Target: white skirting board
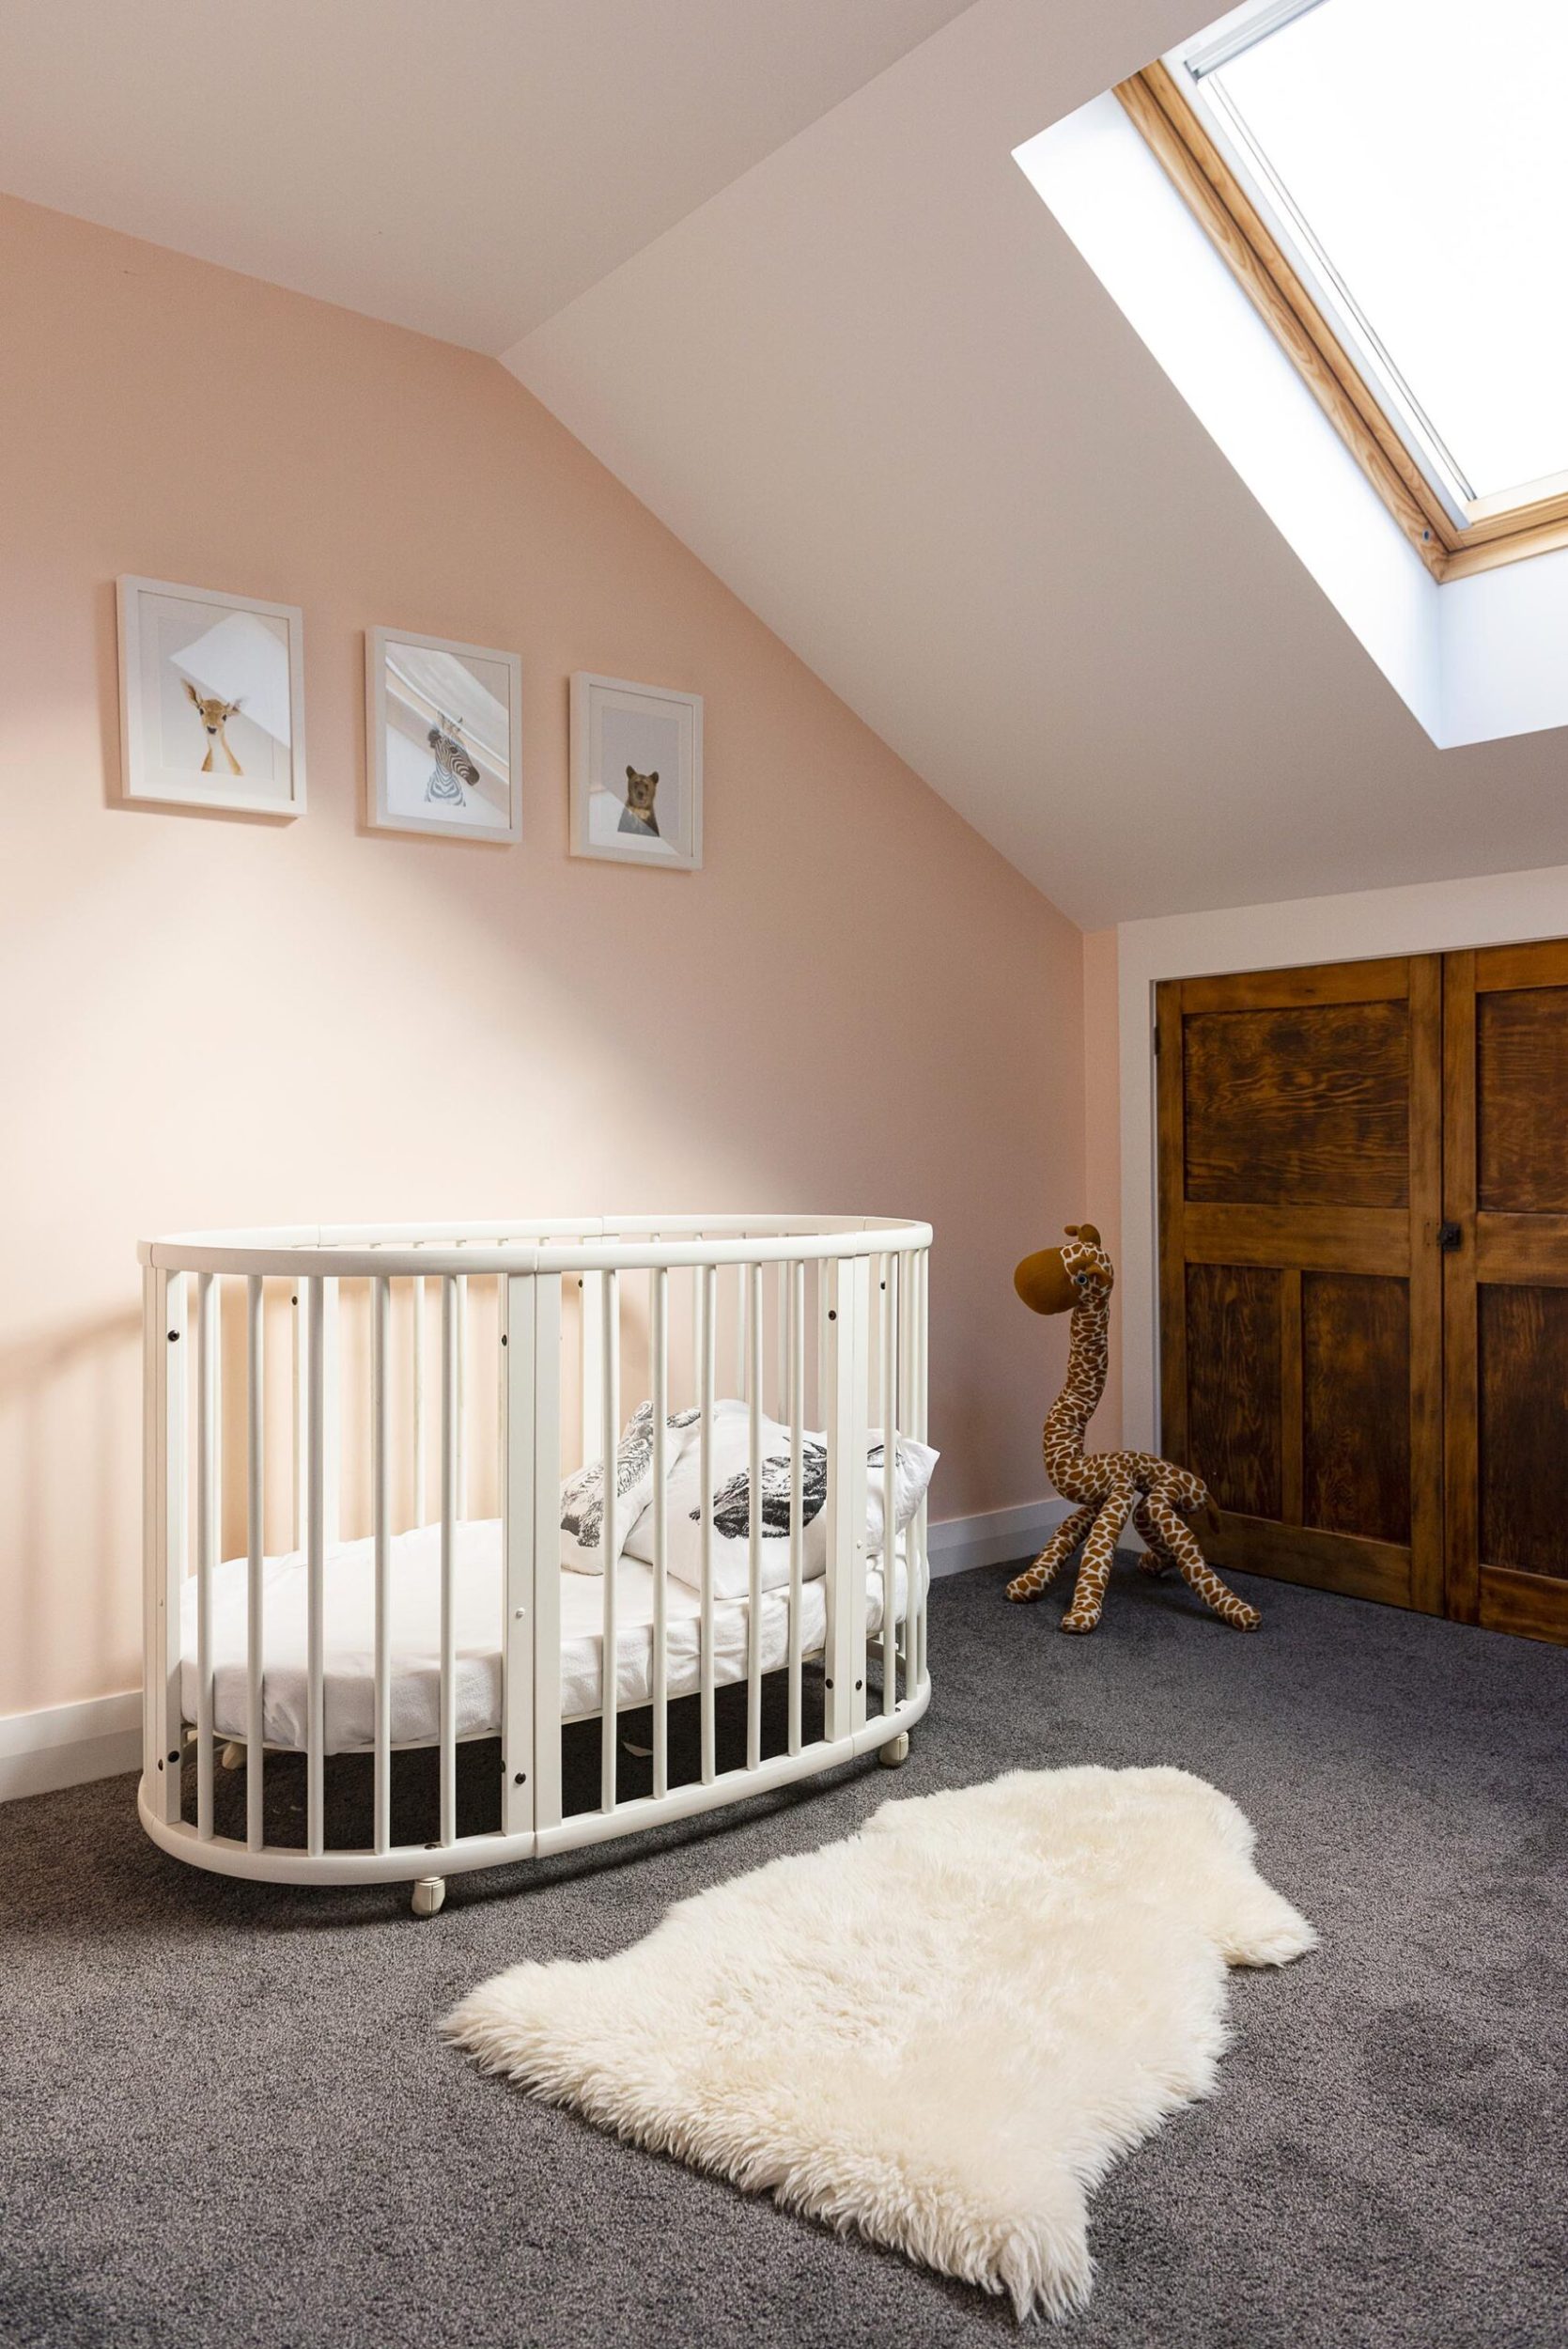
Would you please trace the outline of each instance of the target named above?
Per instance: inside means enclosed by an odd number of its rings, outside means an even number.
[[[130,1691],[0,1719],[0,1801],[46,1793],[132,1771],[140,1765],[141,1719],[139,1692]],[[1037,1550],[1066,1514],[1066,1503],[1054,1499],[932,1524],[927,1537],[933,1578],[1026,1557]],[[939,1682],[939,1657],[935,1678]]]
[[[1035,1502],[931,1524],[928,1529],[928,1553],[932,1579],[1035,1555],[1069,1513],[1069,1504],[1053,1496]]]
[[[0,1800],[50,1792],[139,1768],[141,1758],[141,1700],[139,1691],[128,1691],[0,1719]]]

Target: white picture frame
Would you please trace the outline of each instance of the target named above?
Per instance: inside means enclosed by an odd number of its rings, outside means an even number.
[[[122,800],[131,803],[295,818],[306,807],[303,612],[294,606],[135,575],[123,575],[116,581]]]
[[[703,699],[698,694],[587,673],[575,673],[570,686],[570,851],[577,856],[634,863],[652,869],[692,871],[702,868]],[[646,792],[647,817],[630,802],[632,792]]]
[[[518,654],[380,626],[366,631],[366,820],[370,829],[509,846],[521,837],[521,660]]]

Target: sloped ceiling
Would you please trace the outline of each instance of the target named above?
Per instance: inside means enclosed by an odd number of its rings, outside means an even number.
[[[517,345],[505,363],[917,770],[1064,909],[1084,924],[1545,864],[1568,858],[1568,801],[1560,732],[1440,753],[1391,691],[1077,256],[1009,157],[1014,147],[1219,11],[1213,6],[985,0]]]
[[[956,0],[8,0],[0,12],[0,186],[7,192],[458,343],[496,353],[958,13]]]
[[[883,737],[1054,900],[1083,923],[1568,862],[1560,732],[1439,753],[1389,689],[1011,163],[1012,148],[1218,13],[1220,0],[13,0],[0,14],[0,184],[8,192],[497,354]]]

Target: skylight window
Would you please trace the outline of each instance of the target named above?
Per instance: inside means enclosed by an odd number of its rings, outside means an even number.
[[[1560,113],[1568,79],[1568,0],[1251,0],[1117,91],[1423,556],[1439,577],[1568,542],[1568,142]]]

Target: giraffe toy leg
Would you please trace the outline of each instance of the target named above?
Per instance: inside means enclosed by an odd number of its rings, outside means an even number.
[[[1084,1548],[1071,1605],[1059,1627],[1066,1633],[1092,1633],[1099,1620],[1117,1538],[1130,1512],[1136,1491],[1132,1485],[1113,1485],[1096,1516]]]
[[[1140,1497],[1132,1511],[1132,1523],[1146,1546],[1145,1552],[1139,1561],[1140,1570],[1153,1579],[1162,1576],[1179,1562],[1150,1514],[1146,1497]]]
[[[1006,1595],[1012,1602],[1024,1603],[1037,1598],[1053,1579],[1073,1550],[1087,1532],[1095,1516],[1098,1504],[1091,1502],[1079,1508],[1058,1528],[1046,1547],[1032,1565],[1006,1586]]]
[[[1251,1631],[1259,1627],[1262,1619],[1258,1611],[1235,1595],[1207,1563],[1193,1534],[1162,1493],[1150,1494],[1146,1506],[1151,1517],[1173,1555],[1185,1580],[1222,1620],[1238,1629]]]

